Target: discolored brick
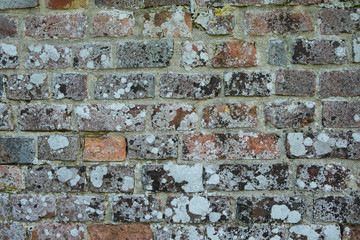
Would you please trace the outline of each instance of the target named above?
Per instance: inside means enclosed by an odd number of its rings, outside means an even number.
[[[300,70],[285,69],[276,71],[275,93],[278,95],[301,96],[314,96],[316,87],[316,75],[313,71],[307,70]]]
[[[62,99],[66,98],[76,100],[84,100],[87,96],[87,83],[88,75],[86,74],[71,73],[59,74],[54,73],[52,76],[52,98],[55,99]]]
[[[161,75],[160,80],[160,97],[167,98],[178,98],[199,99],[203,99],[214,98],[220,94],[221,86],[221,80],[220,76],[216,75],[194,74],[185,74],[167,73]]]
[[[360,37],[356,38],[354,38],[353,41],[353,49],[352,47],[353,53],[353,62],[358,63],[360,62]]]
[[[155,86],[155,75],[148,73],[124,73],[122,74],[106,75],[102,77],[102,80],[95,83],[95,99],[107,100],[120,99],[135,99],[150,98],[154,98]]]
[[[35,73],[28,75],[21,75],[23,74],[13,75],[9,76],[7,80],[7,98],[14,100],[34,100],[49,99],[49,87],[47,81],[47,74],[43,73],[39,74]]]
[[[359,240],[360,234],[360,229],[359,225],[343,225],[342,227],[342,231],[343,235],[342,236],[342,240]]]
[[[94,222],[99,222],[103,220],[105,216],[105,196],[97,196],[75,195],[70,195],[65,197],[61,197],[58,201],[59,213],[58,215],[61,222],[85,222],[89,221]]]
[[[18,55],[17,46],[11,44],[1,43],[0,44],[0,69],[14,69],[18,67],[19,63],[18,59]]]
[[[224,92],[225,96],[269,96],[271,92],[271,86],[272,78],[270,73],[262,72],[254,72],[243,71],[239,72],[225,72],[224,77]]]
[[[28,53],[26,59],[25,67],[30,69],[34,68],[35,69],[62,69],[70,67],[71,54],[71,50],[69,47],[62,45],[57,45],[40,44],[36,45],[32,45],[28,46]]]
[[[331,127],[335,128],[348,127],[360,127],[360,101],[327,101],[323,103],[323,108],[322,122],[324,127]]]
[[[134,187],[135,183],[134,174],[135,169],[131,167],[117,166],[105,166],[102,165],[98,166],[94,166],[90,167],[90,183],[89,190],[93,192],[121,192],[130,193],[134,191]]]
[[[286,52],[285,48],[284,41],[280,40],[270,39],[268,42],[267,54],[268,58],[268,64],[276,66],[285,66],[287,63],[287,59]]]
[[[229,222],[231,218],[231,203],[229,197],[221,196],[181,196],[177,197],[168,197],[166,202],[165,209],[165,220],[169,223],[216,223]]]
[[[87,8],[88,6],[88,0],[46,0],[46,7],[53,9],[72,9],[83,8]]]
[[[198,226],[176,225],[178,226],[157,226],[155,235],[157,240],[168,240],[185,239],[200,240],[204,240],[204,237],[202,228]]]
[[[131,159],[176,159],[178,155],[178,139],[177,135],[154,134],[156,135],[135,135],[127,137],[128,153],[128,158]]]
[[[126,158],[126,142],[124,137],[101,136],[103,137],[85,137],[85,143],[83,155],[83,159],[86,161],[124,161]]]
[[[53,239],[60,238],[70,240],[80,240],[85,239],[86,229],[86,225],[82,224],[71,224],[49,223],[38,223],[35,228],[32,232],[32,236],[31,240],[50,239],[48,240]]]
[[[208,52],[203,42],[202,41],[192,42],[187,41],[183,44],[182,49],[181,65],[187,70],[191,70],[193,68],[207,65],[209,59]]]
[[[73,39],[77,39],[84,38],[87,23],[87,19],[85,15],[81,13],[65,13],[63,14],[56,14],[40,16],[34,16],[34,15],[26,17],[25,26],[26,28],[25,35],[31,37],[38,39],[64,38]]]
[[[44,136],[38,136],[38,158],[41,160],[52,160],[71,161],[76,160],[76,156],[78,151],[79,151],[80,145],[79,137],[75,135],[48,135]]]
[[[199,14],[195,21],[196,23],[200,25],[206,30],[209,35],[232,35],[235,27],[235,17],[232,12],[230,8],[225,8],[223,9],[215,9],[215,13],[211,10],[208,12],[204,12]]]
[[[290,227],[289,232],[289,239],[321,239],[329,239],[340,240],[341,238],[341,234],[340,227],[337,225],[317,225],[313,224],[311,225],[297,225]]]
[[[9,196],[8,194],[0,193],[0,219],[3,220],[7,220],[7,219],[9,215],[10,204],[9,201]]]
[[[349,97],[360,96],[360,70],[354,69],[356,70],[350,70],[330,71],[326,71],[319,74],[320,93],[320,97],[324,98],[329,97]]]
[[[2,75],[0,75],[0,101],[1,101],[4,94],[4,83],[6,80],[6,78]]]
[[[3,164],[10,164],[15,163],[19,164],[26,163],[32,163],[35,159],[35,148],[34,139],[30,138],[0,138],[0,163]]]
[[[112,67],[111,46],[110,44],[105,44],[99,43],[97,44],[92,44],[76,45],[73,49],[73,67],[76,69],[106,69]]]
[[[226,42],[222,44],[217,45],[216,49],[216,53],[212,60],[212,66],[216,68],[225,67],[243,67],[256,66],[258,61],[256,56],[257,52],[255,48],[255,42],[247,42],[233,41],[231,42]]]
[[[93,24],[93,31],[95,36],[103,36],[122,37],[131,35],[132,31],[135,24],[135,20],[133,12],[128,11],[113,10],[109,11],[101,11],[94,17]]]
[[[15,37],[17,34],[17,22],[16,18],[8,15],[0,15],[0,39]]]
[[[320,34],[327,35],[331,35],[345,33],[352,33],[360,30],[360,9],[348,9],[326,8],[322,8],[319,13],[320,23]]]
[[[258,5],[262,5],[264,4],[264,0],[196,0],[197,4],[201,5],[201,6],[205,5],[206,6],[223,6],[227,4],[234,6],[249,6]]]
[[[151,110],[151,116],[152,126],[154,129],[165,130],[175,130],[179,131],[188,130],[192,130],[198,127],[198,116],[194,107],[186,104],[181,104],[171,103],[169,104],[162,104],[154,105]]]
[[[148,7],[163,6],[165,6],[170,5],[168,6],[175,5],[190,5],[190,0],[144,0],[145,6]]]
[[[11,117],[11,105],[7,104],[1,104],[0,102],[0,130],[14,130],[14,126]]]
[[[106,8],[139,8],[144,7],[144,0],[95,0],[95,2],[96,6]]]
[[[115,103],[111,104],[104,105],[100,104],[83,104],[75,108],[75,113],[77,116],[80,131],[141,131],[144,129],[145,125],[146,110],[147,106],[143,105],[136,105],[130,104],[126,105],[121,103]]]
[[[4,165],[0,166],[0,190],[5,191],[15,191],[19,190],[24,189],[23,174],[23,173],[20,167],[16,166],[11,166]]]
[[[156,195],[140,195],[137,194],[133,195],[118,195],[113,197],[111,201],[112,205],[113,215],[113,221],[116,222],[157,222],[162,220],[162,215],[160,205],[160,201],[154,197]]]
[[[15,9],[26,8],[30,8],[37,7],[39,4],[39,0],[14,0],[10,1],[6,0],[0,0],[0,9]]]
[[[192,133],[185,135],[183,139],[184,143],[183,152],[183,156],[185,160],[217,160],[254,159],[272,159],[280,157],[280,141],[279,136],[270,134],[252,133],[241,133],[210,133],[206,134],[200,133]]]
[[[0,224],[0,235],[4,240],[11,239],[26,239],[26,229],[22,224],[14,223],[9,223],[7,224]]]
[[[153,240],[153,234],[150,225],[144,224],[131,224],[111,225],[100,224],[96,225],[89,225],[88,228],[89,233],[92,240],[106,240],[110,239],[125,240],[131,239],[138,240]]]
[[[71,121],[71,111],[72,113],[71,105],[65,104],[53,104],[49,105],[43,104],[27,104],[25,105],[20,105],[18,111],[18,121],[20,130],[41,131],[50,131],[57,130],[61,131],[66,130],[72,130]]]

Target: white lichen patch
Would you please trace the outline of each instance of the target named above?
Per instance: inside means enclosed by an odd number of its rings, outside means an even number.
[[[181,63],[184,68],[189,71],[190,70],[194,67],[203,66],[204,66],[208,63],[209,59],[208,53],[203,42],[201,41],[196,42],[192,42],[186,41],[183,45],[182,50],[182,54]]]
[[[295,156],[301,156],[307,153],[307,151],[304,144],[304,138],[303,133],[289,133],[287,137],[288,143],[290,146],[290,153]]]
[[[78,169],[74,168],[62,167],[56,171],[56,175],[58,180],[64,183],[69,181],[71,186],[75,186],[78,183],[81,178],[78,174]]]
[[[193,166],[187,165],[176,165],[172,163],[168,163],[170,164],[164,165],[164,170],[168,172],[168,176],[173,178],[175,182],[179,183],[183,183],[185,182],[186,183],[180,187],[186,192],[198,192],[203,191],[202,177],[203,169],[202,165],[201,164],[191,165]]]
[[[281,220],[288,223],[295,223],[300,222],[302,217],[300,213],[299,212],[294,210],[292,211],[285,205],[273,205],[271,209],[271,218],[277,220]]]
[[[90,172],[90,181],[94,187],[100,188],[103,184],[103,176],[107,174],[108,172],[107,167],[105,166],[97,166],[95,169]]]
[[[56,135],[51,135],[47,140],[48,143],[50,148],[51,149],[57,152],[62,152],[63,149],[69,146],[69,141],[67,137],[66,136]]]
[[[1,51],[8,55],[9,56],[16,56],[18,55],[17,48],[15,45],[3,43],[0,43],[0,51]]]

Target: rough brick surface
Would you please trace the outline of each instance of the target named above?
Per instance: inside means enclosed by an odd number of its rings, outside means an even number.
[[[336,128],[343,127],[360,127],[360,101],[327,101],[323,103],[323,116],[322,114],[323,125],[326,127],[332,127]]]
[[[111,11],[102,11],[97,14],[94,18],[93,22],[94,36],[106,36],[121,37],[130,35],[135,24],[135,20],[134,16],[132,12],[126,11],[113,10]]]
[[[0,39],[3,39],[9,37],[13,37],[17,35],[17,22],[16,18],[8,15],[0,15],[0,26],[1,24],[0,31]]]
[[[341,240],[341,234],[340,227],[337,225],[296,225],[289,228],[289,239],[337,239]]]
[[[228,8],[223,9],[225,10],[219,9],[215,9],[215,15],[212,11],[200,13],[195,22],[203,27],[209,35],[229,35],[233,34],[233,31],[235,27],[235,17]]]
[[[16,166],[11,166],[4,165],[0,166],[0,190],[4,191],[20,190],[24,188],[23,175],[21,168]]]
[[[114,137],[111,136],[107,137],[85,137],[85,143],[83,155],[84,160],[91,161],[121,161],[125,160],[126,156],[126,142],[124,137]]]
[[[0,104],[0,130],[13,130],[14,128],[13,121],[12,123],[11,116],[11,106],[7,104]]]
[[[360,30],[360,10],[356,9],[342,10],[344,9],[332,9],[322,8],[319,13],[319,17],[321,21],[320,28],[320,34],[331,35],[345,33],[352,33]]]
[[[38,136],[38,158],[41,160],[56,160],[69,161],[76,160],[76,155],[79,150],[80,146],[80,142],[78,136],[74,135],[48,135],[44,136]]]
[[[150,225],[144,224],[131,224],[111,225],[100,224],[96,225],[89,225],[88,228],[89,233],[92,240],[106,240],[110,239],[125,240],[131,239],[138,240],[153,240],[153,234]]]
[[[216,55],[212,59],[212,66],[216,68],[223,67],[242,67],[257,66],[257,53],[254,42],[245,42],[233,41],[231,42],[226,42],[222,44],[217,45],[216,50]]]
[[[7,82],[7,98],[14,100],[34,100],[49,99],[49,87],[47,81],[47,74],[42,73],[38,74],[35,73],[30,75],[12,75],[8,77]]]
[[[200,41],[196,42],[191,42],[187,41],[183,44],[182,49],[182,54],[181,63],[183,67],[187,70],[190,70],[195,67],[202,66],[206,66],[209,61],[209,59],[208,52],[204,43],[204,42]]]
[[[59,68],[62,69],[70,67],[71,51],[69,47],[62,45],[51,45],[45,44],[43,45],[39,44],[37,45],[30,45],[28,48],[28,54],[27,54],[25,66],[30,69],[34,68],[37,69],[55,69]]]
[[[86,226],[83,224],[70,224],[48,223],[38,223],[35,228],[32,232],[32,240],[48,239],[63,238],[69,240],[81,240],[85,238],[86,230]]]
[[[360,37],[356,38],[354,38],[353,41],[353,61],[357,63],[359,63],[360,61]]]
[[[9,223],[7,224],[0,224],[0,236],[1,236],[5,239],[26,239],[26,228],[21,224],[13,223]]]
[[[145,6],[148,7],[160,6],[173,5],[190,5],[190,0],[144,0]]]
[[[88,6],[88,1],[90,0],[46,0],[46,7],[54,9],[70,9],[83,8],[87,8]]]
[[[7,194],[0,194],[0,219],[5,220],[8,218],[9,214],[10,205],[9,202],[9,195]]]
[[[201,227],[180,225],[181,226],[158,226],[155,234],[157,238],[157,240],[175,240],[179,238],[182,239],[203,240],[204,240],[204,238],[203,231]]]
[[[252,72],[242,71],[240,72],[226,72],[224,75],[224,92],[225,96],[269,96],[271,91],[271,87],[270,82],[271,84],[272,78],[269,73],[261,72]]]
[[[283,66],[287,64],[287,59],[284,41],[272,39],[268,41],[268,47],[267,51],[268,57],[268,63],[271,65],[279,66]]]
[[[39,0],[15,0],[8,2],[10,1],[4,0],[0,0],[0,9],[9,9],[30,8],[37,7],[39,4]]]
[[[2,75],[0,75],[0,99],[1,101],[4,94],[4,81],[6,81],[6,78]]]
[[[343,227],[342,225],[343,238],[341,239],[346,240],[359,240],[360,232],[360,230],[359,225],[344,225]]]
[[[342,70],[340,71],[329,71],[323,72],[319,74],[320,90],[320,96],[324,98],[329,97],[347,97],[360,96],[360,70]]]
[[[275,93],[278,95],[302,96],[314,96],[315,92],[316,82],[316,75],[313,71],[305,70],[293,70],[279,70],[276,72]]]
[[[52,76],[52,98],[57,99],[64,99],[64,98],[76,100],[84,100],[87,96],[87,83],[88,75],[86,74],[71,73],[59,74],[54,73]]]
[[[18,59],[18,55],[17,46],[11,44],[1,43],[0,44],[0,69],[13,69],[17,68],[19,64]]]
[[[73,67],[79,69],[104,69],[112,67],[111,60],[112,62],[111,53],[111,45],[107,44],[86,44],[84,45],[78,45],[73,48]]]
[[[121,8],[136,8],[143,7],[144,5],[144,0],[95,0],[95,4],[99,7],[112,8],[110,7]]]
[[[0,138],[0,163],[4,164],[19,163],[32,163],[35,159],[35,148],[34,139],[30,138]]]
[[[264,4],[264,0],[196,0],[197,4],[201,5],[214,6],[223,6],[227,4],[228,4],[235,6],[247,6],[258,5],[262,5]]]

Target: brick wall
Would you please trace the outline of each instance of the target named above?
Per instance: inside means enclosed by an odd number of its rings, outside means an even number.
[[[65,0],[0,0],[0,239],[107,239],[156,239],[160,240],[177,239],[272,239],[360,239],[360,175],[360,1],[334,0]]]

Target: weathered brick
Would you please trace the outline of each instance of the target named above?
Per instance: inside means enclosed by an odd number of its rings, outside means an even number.
[[[335,128],[348,127],[360,127],[360,101],[327,101],[323,103],[323,109],[322,122],[324,127],[331,127]]]
[[[231,42],[226,42],[222,44],[217,45],[216,50],[216,55],[212,59],[212,66],[216,68],[225,67],[242,67],[257,66],[257,55],[256,57],[257,52],[255,48],[255,42],[247,42],[233,41]]]
[[[194,107],[190,105],[184,104],[171,103],[169,104],[162,104],[154,105],[151,109],[151,115],[152,127],[156,129],[163,130],[176,130],[180,131],[185,130],[192,130],[198,127],[198,116]]]
[[[306,206],[304,198],[300,197],[262,197],[239,197],[237,200],[237,210],[236,217],[242,222],[247,224],[254,223],[296,223],[301,222],[306,211]]]
[[[187,41],[183,44],[182,48],[182,52],[181,65],[187,70],[191,70],[191,69],[199,66],[203,66],[207,65],[209,59],[208,52],[203,42],[202,41],[192,42]]]
[[[39,1],[37,0],[14,0],[10,1],[6,0],[0,0],[0,9],[10,9],[15,8],[13,9],[24,8],[31,8],[36,7],[39,5]]]
[[[10,205],[9,200],[9,195],[7,194],[0,193],[0,219],[2,220],[6,220],[8,218],[9,214]]]
[[[315,133],[311,132],[299,133],[288,133],[286,146],[287,156],[290,158],[330,158],[353,159],[360,159],[360,133],[354,132],[349,131],[349,132],[330,133],[324,132],[319,132]]]
[[[156,135],[135,135],[127,137],[128,153],[128,158],[133,159],[176,159],[178,155],[178,136],[174,135],[154,134]]]
[[[102,136],[104,137],[85,137],[85,143],[83,155],[83,159],[86,161],[124,161],[126,158],[126,142],[124,137]]]
[[[348,59],[346,51],[345,41],[338,39],[323,39],[307,40],[299,38],[293,41],[292,48],[292,62],[296,64],[343,64],[348,62]]]
[[[201,123],[203,127],[208,128],[227,128],[250,127],[255,127],[257,124],[257,115],[256,106],[251,103],[247,104],[239,103],[231,103],[227,104],[219,105],[214,105],[207,107],[203,109],[203,117]]]
[[[78,151],[79,151],[80,145],[79,137],[75,135],[48,135],[44,136],[38,136],[38,158],[41,160],[52,160],[71,161],[76,160],[76,156]]]
[[[268,62],[270,65],[279,66],[285,66],[287,63],[287,59],[285,47],[284,42],[285,41],[272,39],[268,41],[268,46],[267,50]]]
[[[324,98],[329,97],[349,97],[360,96],[360,70],[351,70],[329,71],[323,72],[319,74],[320,92],[320,97]]]
[[[54,73],[52,76],[52,98],[55,99],[62,99],[66,98],[76,100],[84,100],[87,96],[87,83],[88,75],[86,74],[70,73],[60,74]]]
[[[87,19],[85,15],[81,13],[65,13],[63,14],[56,14],[41,16],[30,16],[26,18],[25,25],[26,29],[25,33],[27,37],[28,36],[39,39],[63,38],[76,39],[84,38],[87,21]]]
[[[117,61],[117,68],[140,68],[147,67],[149,68],[164,67],[168,66],[171,58],[172,58],[174,49],[174,41],[167,39],[162,40],[138,41],[120,42],[116,53]]]
[[[154,197],[156,195],[138,195],[118,195],[113,197],[111,201],[112,201],[113,216],[113,221],[118,222],[156,222],[161,221],[163,217],[161,212],[160,201]]]
[[[229,35],[233,34],[233,31],[235,27],[235,17],[232,12],[230,8],[226,8],[224,9],[215,9],[215,14],[211,10],[208,12],[204,12],[199,14],[195,21],[196,23],[201,25],[207,32],[210,35]]]
[[[0,167],[0,190],[4,191],[19,190],[24,189],[23,174],[23,173],[20,167],[14,166],[9,166],[3,165],[1,166]]]
[[[56,213],[56,199],[52,197],[48,196],[21,195],[11,195],[10,197],[11,211],[10,215],[13,220],[28,221],[36,221],[49,218],[54,218]]]
[[[174,12],[148,13],[144,15],[144,27],[143,34],[144,36],[155,37],[176,38],[187,37],[191,37],[192,25],[192,19],[191,14],[182,10],[182,8],[176,8],[178,9]]]
[[[342,240],[359,240],[360,238],[360,226],[358,225],[343,225],[342,227],[342,231],[343,235],[342,236]]]
[[[271,91],[271,86],[272,78],[270,73],[262,72],[252,72],[243,71],[239,72],[226,72],[224,75],[224,92],[225,96],[269,96]]]
[[[289,189],[289,166],[286,164],[254,164],[250,165],[238,164],[213,164],[205,167],[205,172],[204,179],[206,188],[210,190],[236,191],[249,190],[284,190]]]
[[[170,5],[168,6],[177,5],[190,5],[190,0],[144,0],[145,5],[146,7],[163,6]]]
[[[146,110],[147,106],[143,105],[135,105],[131,104],[127,105],[120,103],[116,103],[112,104],[105,105],[95,104],[83,104],[79,106],[74,110],[77,116],[80,131],[141,131],[144,129],[145,125]]]
[[[330,164],[322,165],[308,164],[306,165],[299,165],[297,168],[296,183],[298,188],[302,190],[307,190],[336,191],[340,191],[346,188],[347,183],[350,179],[350,169],[345,168],[342,164]]]
[[[214,223],[229,222],[231,218],[231,210],[232,206],[229,197],[221,196],[180,196],[178,197],[168,197],[166,202],[165,209],[165,220],[169,223],[207,223],[209,222]]]
[[[46,7],[54,9],[72,9],[83,8],[87,8],[88,6],[88,0],[46,0]]]
[[[360,30],[360,9],[352,9],[344,10],[346,9],[328,8],[322,8],[319,13],[320,23],[320,34],[329,35],[339,34],[344,33],[352,33]]]
[[[35,159],[35,148],[34,139],[30,138],[0,138],[0,163],[2,164],[21,163],[32,163]]]
[[[289,232],[289,239],[299,240],[302,239],[329,239],[340,240],[341,238],[341,234],[340,227],[337,225],[318,225],[312,224],[314,225],[297,225],[290,227]]]
[[[0,15],[0,27],[1,25],[0,32],[0,39],[3,39],[9,37],[15,37],[17,34],[17,22],[16,18],[8,15]],[[1,2],[0,4],[1,6]]]
[[[85,239],[86,230],[86,226],[83,224],[71,224],[49,223],[38,223],[35,228],[32,232],[32,236],[31,240],[51,239],[62,238],[60,239],[75,240],[81,240]]]
[[[142,172],[143,176],[142,179],[144,189],[147,190],[157,192],[203,192],[202,174],[203,176],[203,168],[201,164],[191,165],[177,165],[170,163],[165,165],[144,165],[142,168]]]
[[[77,69],[106,69],[112,67],[111,46],[110,44],[102,43],[98,43],[96,44],[92,44],[76,45],[73,49],[73,67]]]
[[[47,80],[47,74],[44,73],[40,74],[35,73],[28,75],[21,75],[21,74],[9,76],[7,80],[7,98],[15,100],[34,100],[49,99],[49,88]]]
[[[298,70],[284,69],[276,71],[275,93],[278,95],[302,96],[314,96],[315,92],[316,84],[316,75],[313,71],[307,70]]]
[[[28,104],[24,105],[20,105],[18,111],[18,121],[20,130],[43,131],[48,131],[59,130],[59,131],[72,129],[71,122],[71,111],[72,113],[71,105],[65,104],[53,104],[49,105],[41,104]]]
[[[204,240],[204,237],[202,228],[198,226],[193,226],[180,225],[176,226],[157,226],[155,235],[157,240],[170,240],[183,239],[200,240]]]
[[[225,160],[244,159],[272,159],[280,157],[280,141],[279,136],[270,134],[252,133],[241,133],[210,133],[206,134],[198,133],[184,135],[184,144],[183,151],[184,159],[189,160],[220,160],[227,159]]]
[[[72,195],[70,196],[62,197],[58,200],[59,214],[59,220],[63,222],[85,222],[89,221],[94,222],[99,222],[103,220],[105,216],[105,196],[98,196]]]
[[[14,126],[11,117],[11,106],[8,104],[1,104],[0,102],[0,130],[14,130]]]
[[[111,8],[115,7],[116,8],[139,8],[144,6],[144,0],[95,0],[95,4],[99,7]]]
[[[245,6],[258,5],[262,5],[264,4],[264,0],[196,0],[197,4],[201,5],[212,6],[223,6],[227,4],[234,6]]]
[[[353,62],[358,63],[360,62],[360,37],[356,38],[354,38],[353,41]]]
[[[26,234],[26,229],[22,224],[14,223],[9,223],[7,224],[0,224],[0,235],[4,240],[11,239],[26,239],[27,235]]]
[[[330,196],[324,197],[314,199],[313,206],[313,221],[326,222],[351,223],[360,223],[360,206],[359,208],[360,200],[360,196]]]
[[[19,63],[18,59],[18,55],[17,46],[11,44],[1,43],[0,44],[0,69],[14,69],[18,67]]]
[[[104,166],[94,166],[90,167],[90,183],[89,190],[95,192],[123,192],[130,193],[134,191],[135,180],[134,177],[134,168],[130,167],[118,166]]]
[[[115,10],[109,11],[101,11],[94,17],[93,24],[93,30],[95,36],[106,36],[121,37],[131,35],[133,28],[135,24],[135,19],[133,13],[134,12]]]
[[[92,240],[110,240],[108,239],[125,240],[131,239],[138,240],[153,240],[153,234],[150,225],[144,224],[131,224],[111,225],[100,224],[96,225],[89,225],[88,228],[89,234]]]
[[[0,102],[4,94],[4,83],[6,80],[6,78],[2,75],[0,75]]]
[[[56,167],[46,165],[44,166],[32,166],[28,167],[27,174],[26,188],[31,191],[38,192],[80,192],[84,191],[87,184],[86,177],[86,166],[76,167],[78,166],[72,167],[68,166]]]
[[[161,75],[160,80],[160,97],[167,98],[180,98],[197,99],[201,99],[214,98],[220,94],[221,86],[221,77],[217,75],[193,74],[185,74],[167,73]]]
[[[154,98],[155,86],[155,75],[148,73],[126,73],[122,74],[107,75],[103,76],[102,80],[95,83],[95,99],[105,99],[109,100],[118,99],[135,99],[150,98]]]
[[[71,54],[71,50],[69,47],[62,45],[57,45],[40,44],[36,45],[30,45],[28,48],[28,53],[26,57],[26,62],[25,64],[26,68],[45,69],[62,69],[70,67]]]

